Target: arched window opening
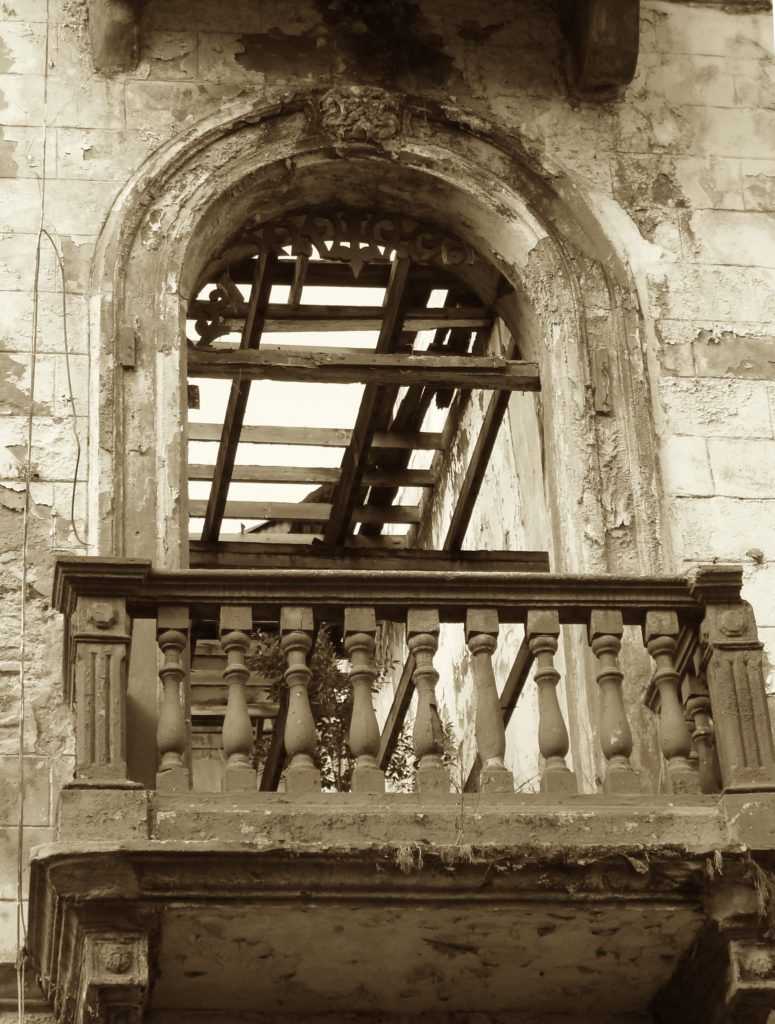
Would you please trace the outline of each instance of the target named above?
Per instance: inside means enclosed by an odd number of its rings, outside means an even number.
[[[246,229],[204,268],[188,311],[189,443],[189,513],[192,565],[239,565],[272,545],[293,546],[299,554],[312,548],[367,548],[382,551],[422,546],[453,550],[461,548],[498,430],[506,414],[511,392],[538,390],[537,366],[517,360],[517,345],[496,317],[497,303],[508,285],[466,242],[406,216],[361,211],[315,210]],[[472,388],[487,395],[482,421],[444,538],[435,537],[426,520]]]

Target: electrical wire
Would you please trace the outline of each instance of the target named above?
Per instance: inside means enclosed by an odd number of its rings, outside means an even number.
[[[27,422],[21,562],[18,729],[18,783],[16,885],[16,971],[18,1024],[25,1024],[25,975],[27,959],[27,928],[24,910],[24,818],[25,784],[24,776],[26,692],[28,556],[30,530],[34,405],[37,359],[41,253],[45,218],[48,90],[51,12],[47,0],[44,66],[44,115],[43,119],[42,172],[40,176],[40,214],[35,251],[30,356],[30,387]]]

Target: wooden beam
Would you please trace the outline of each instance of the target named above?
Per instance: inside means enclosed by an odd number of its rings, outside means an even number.
[[[231,477],[250,391],[251,381],[232,381],[219,447],[202,533],[202,540],[211,542],[217,539],[219,533]],[[255,262],[255,276],[250,295],[248,313],[244,326],[241,342],[241,350],[258,348],[271,292],[273,273],[278,258],[272,251],[267,251]]]
[[[367,546],[356,546],[362,538],[359,534],[349,540],[353,546],[332,548],[320,543],[309,545],[309,551],[299,551],[297,545],[291,544],[284,549],[279,534],[277,543],[269,551],[256,551],[256,543],[239,543],[246,535],[239,535],[234,542],[226,542],[222,539],[214,545],[206,545],[199,541],[191,541],[191,566],[215,567],[210,557],[223,556],[221,564],[226,567],[226,557],[231,553],[236,557],[248,554],[252,568],[288,568],[304,570],[338,569],[383,570],[394,569],[398,570],[431,569],[437,572],[452,573],[484,567],[490,570],[529,572],[542,572],[548,569],[548,557],[543,552],[480,551],[456,553],[449,555],[434,551],[380,546],[371,543]],[[374,540],[380,542],[399,539],[382,536]],[[260,537],[262,534],[252,534],[248,537]],[[309,534],[303,537],[309,542]],[[243,564],[236,560],[235,565]]]
[[[384,313],[383,306],[306,305],[271,304],[267,310],[264,333],[313,332],[379,331]],[[493,316],[485,306],[469,307],[422,307],[407,310],[404,321],[404,330],[414,332],[452,328],[463,328],[472,330],[491,325]],[[196,299],[189,307],[188,316],[192,319],[208,316],[211,312],[210,302]],[[245,316],[236,310],[223,318],[233,333],[241,333]]]
[[[565,0],[564,23],[574,57],[577,87],[582,91],[591,92],[625,86],[631,82],[636,70],[639,52],[640,0]]]
[[[379,400],[379,387],[368,383],[364,391],[350,442],[343,456],[341,466],[341,476],[333,497],[333,509],[324,534],[326,544],[340,545],[351,531],[353,519],[352,513],[365,464],[366,456],[375,432],[373,416]],[[376,346],[376,353],[381,354],[389,352],[395,345],[401,334],[406,307],[406,288],[412,264],[408,258],[397,258],[392,265],[390,280],[386,291],[382,324]]]
[[[322,523],[328,521],[334,505],[322,502],[230,501],[225,504],[223,518],[232,519],[252,519],[273,521],[314,522]],[[413,523],[419,522],[420,510],[418,506],[390,506],[381,507],[375,506],[365,506],[352,509],[352,522]],[[189,513],[191,517],[198,518],[204,516],[208,507],[208,502],[200,500],[189,500]]]
[[[267,346],[260,351],[214,351],[193,349],[189,353],[188,376],[223,379],[291,381],[324,384],[410,385],[440,388],[482,389],[504,391],[540,391],[540,380],[537,364],[494,357],[389,354],[349,349],[315,349]]]
[[[287,686],[282,686],[280,694],[280,699],[269,748],[259,783],[258,789],[262,792],[272,792],[276,790],[284,767],[285,757],[284,735],[288,709],[288,693]]]
[[[381,733],[378,757],[378,766],[382,771],[386,771],[394,753],[408,712],[414,690],[412,679],[415,665],[414,658],[411,654],[404,665],[389,713]]]
[[[348,429],[330,428],[263,426],[244,426],[240,438],[240,443],[279,445],[296,445],[346,448],[352,437],[352,431]],[[445,445],[442,432],[409,432],[375,431],[372,440],[372,448],[432,450],[439,450]],[[220,440],[222,428],[221,424],[189,423],[188,433],[189,441],[209,442]]]
[[[386,259],[363,264],[356,279],[349,265],[328,260],[312,260],[307,264],[304,287],[364,288],[387,288],[393,261]],[[430,289],[445,289],[458,282],[443,269],[432,265],[415,264],[413,277],[427,284]],[[253,278],[254,259],[246,259],[229,263],[229,276],[235,284],[249,284]],[[296,259],[282,256],[277,263],[275,284],[292,286],[296,273]],[[200,282],[198,292],[208,289],[208,280]],[[215,283],[216,273],[210,279],[210,288]],[[471,292],[470,301],[476,303],[476,296]],[[218,262],[218,273],[223,269],[223,264]]]
[[[338,482],[340,475],[340,468],[248,465],[235,465],[232,475],[231,481],[245,483],[321,484]],[[434,476],[430,470],[409,469],[397,470],[365,469],[361,483],[370,486],[399,487],[428,487],[434,484]],[[188,480],[209,481],[213,474],[213,465],[190,464],[188,468]]]

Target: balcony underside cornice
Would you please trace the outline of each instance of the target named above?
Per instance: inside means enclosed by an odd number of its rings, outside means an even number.
[[[733,922],[736,940],[757,930],[755,893],[748,883],[750,858],[716,799],[692,797],[549,800],[534,796],[419,799],[418,795],[296,801],[282,795],[171,795],[77,788],[64,791],[58,843],[37,849],[32,862],[30,945],[37,969],[62,1022],[78,1019],[78,1008],[111,1000],[129,1008],[128,1020],[198,1008],[218,1020],[236,1020],[270,1006],[276,1014],[348,1013],[400,1010],[408,1015],[456,1011],[549,1013],[573,1005],[580,1014],[644,1012],[704,930]]]

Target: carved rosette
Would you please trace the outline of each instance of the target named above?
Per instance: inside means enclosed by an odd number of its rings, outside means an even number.
[[[335,87],[327,91],[319,102],[319,117],[322,128],[331,138],[340,143],[364,143],[376,145],[396,136],[401,129],[401,107],[397,97],[378,87],[370,86],[353,86],[349,87]]]
[[[76,1021],[93,1020],[102,1024],[141,1024],[149,988],[148,936],[143,933],[87,934],[84,938],[83,957],[78,1001],[75,1017]]]

